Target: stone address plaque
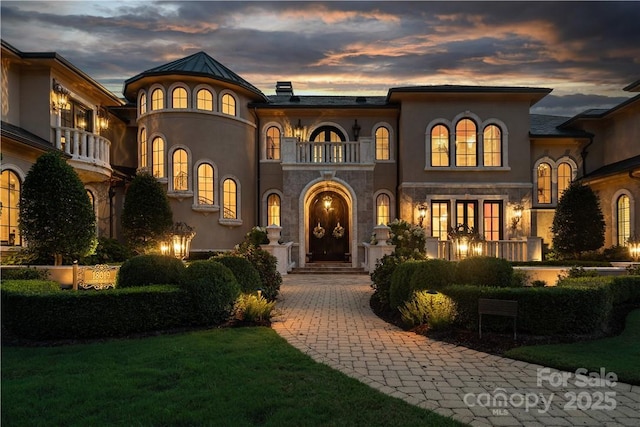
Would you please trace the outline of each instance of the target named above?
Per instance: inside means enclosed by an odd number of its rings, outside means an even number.
[[[98,290],[110,288],[115,288],[116,278],[118,271],[118,267],[114,267],[104,264],[99,264],[92,267],[82,267],[80,270],[78,280],[78,287],[84,289],[90,289],[92,288]]]

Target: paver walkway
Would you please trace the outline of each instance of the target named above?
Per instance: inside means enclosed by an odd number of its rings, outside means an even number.
[[[475,426],[567,426],[580,425],[609,426],[640,426],[640,387],[622,383],[583,386],[584,379],[575,373],[564,373],[540,366],[504,358],[433,340],[395,327],[378,318],[368,306],[372,291],[368,275],[287,275],[284,280],[278,305],[280,313],[274,320],[272,327],[291,344],[317,361],[328,365],[376,389],[421,407]]]

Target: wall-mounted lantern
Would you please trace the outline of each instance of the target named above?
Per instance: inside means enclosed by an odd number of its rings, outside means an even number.
[[[109,119],[107,111],[102,107],[98,107],[97,110],[97,115],[96,126],[99,132],[107,129],[109,125]]]
[[[293,127],[294,135],[298,141],[301,141],[303,131],[303,127],[299,118],[298,121],[297,125]]]
[[[58,111],[63,109],[67,105],[68,101],[69,91],[65,88],[58,82],[54,78],[52,85],[53,96],[52,99],[52,107],[54,111]]]
[[[427,214],[428,206],[426,203],[422,202],[417,205],[419,226],[422,227]]]
[[[353,126],[352,127],[354,138],[355,141],[358,141],[361,129],[361,126],[358,124],[357,119],[356,119]]]

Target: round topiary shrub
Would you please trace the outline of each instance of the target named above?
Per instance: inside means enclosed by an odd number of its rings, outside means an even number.
[[[260,289],[261,289],[261,281],[259,273],[247,259],[243,257],[230,255],[221,255],[213,258],[211,260],[221,263],[231,270],[239,284],[242,292],[247,293],[252,293]]]
[[[413,294],[413,290],[411,287],[411,279],[414,273],[422,261],[407,261],[397,266],[391,276],[391,284],[389,292],[389,303],[391,308],[395,309],[401,306],[411,298]]]
[[[181,261],[173,257],[153,254],[154,255],[141,255],[129,259],[122,264],[119,271],[117,281],[117,287],[123,288],[128,287],[144,286],[158,284],[180,284],[185,268]]]
[[[264,250],[252,245],[240,245],[239,249],[234,253],[246,258],[253,266],[257,270],[260,277],[262,294],[267,300],[271,301],[275,300],[279,292],[280,287],[282,283],[282,278],[280,274],[277,270],[277,258]]]
[[[506,260],[501,258],[487,257],[469,257],[458,262],[456,277],[456,283],[461,284],[479,286],[504,287],[509,287],[513,286],[513,266]]]
[[[454,283],[456,275],[456,264],[447,260],[439,259],[429,259],[418,263],[410,279],[411,291],[431,290],[436,291]]]
[[[223,323],[231,316],[235,302],[240,293],[240,287],[231,270],[218,262],[210,260],[204,261],[194,261],[184,271],[182,287],[188,292],[193,310],[193,323],[210,325]]]

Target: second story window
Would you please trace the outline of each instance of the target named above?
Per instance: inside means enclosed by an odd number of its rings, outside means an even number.
[[[236,116],[236,101],[234,97],[232,95],[228,94],[224,94],[222,97],[222,113],[227,115]]]
[[[456,166],[477,166],[477,148],[476,125],[471,119],[461,119],[456,125],[456,133],[455,137],[456,149]]]
[[[198,166],[198,188],[197,201],[199,205],[214,205],[214,170],[212,165],[207,163],[203,163]]]
[[[200,89],[197,93],[197,109],[202,110],[209,111],[213,111],[213,98],[212,94],[209,90],[205,89]]]
[[[280,159],[280,154],[281,136],[280,129],[274,126],[268,128],[266,135],[266,158],[276,160]]]
[[[537,202],[540,204],[551,204],[551,166],[547,163],[541,163],[537,169]]]
[[[237,219],[237,197],[236,182],[232,179],[225,179],[223,183],[223,219]]]
[[[389,130],[385,127],[381,126],[375,130],[375,138],[376,160],[390,160],[390,141]]]
[[[73,128],[93,132],[93,114],[92,110],[85,106],[74,100],[70,99],[63,109],[61,111],[61,127]]]
[[[502,141],[500,128],[495,125],[489,125],[485,127],[483,134],[483,147],[484,157],[483,155],[484,166],[489,166],[498,167],[502,165],[501,151]]]
[[[140,146],[140,167],[145,169],[148,165],[148,161],[147,132],[145,128],[142,128],[140,132],[140,138],[139,142]]]
[[[164,158],[165,154],[164,141],[161,137],[155,137],[152,142],[152,173],[154,177],[159,178],[165,178],[164,167]]]
[[[188,104],[187,101],[187,92],[183,87],[178,87],[173,90],[172,95],[172,108],[177,109],[186,109]]]
[[[140,96],[139,107],[139,115],[142,115],[146,113],[147,111],[147,98],[146,93],[142,92]]]
[[[176,149],[173,154],[173,187],[174,191],[188,191],[188,156],[186,150],[182,149]]]
[[[431,131],[431,166],[438,167],[446,167],[450,166],[449,161],[449,131],[445,125],[435,125]]]
[[[158,89],[153,90],[152,94],[151,95],[151,110],[160,110],[164,108],[164,94],[162,90],[158,88]]]

